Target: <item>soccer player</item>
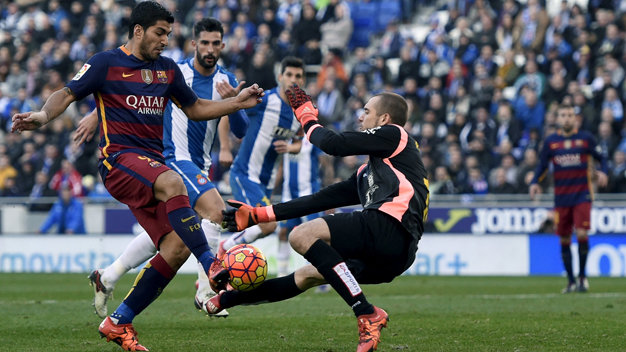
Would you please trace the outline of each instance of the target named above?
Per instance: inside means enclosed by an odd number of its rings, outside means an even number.
[[[352,309],[358,320],[359,340],[357,351],[373,351],[380,340],[380,331],[388,323],[388,315],[384,310],[369,303],[359,285],[389,282],[404,272],[414,261],[428,211],[429,196],[427,175],[421,159],[417,142],[401,127],[406,123],[408,107],[405,99],[396,94],[385,92],[372,97],[364,107],[364,112],[359,118],[361,132],[336,133],[318,123],[318,113],[307,95],[297,86],[289,98],[297,118],[303,126],[307,139],[330,155],[368,155],[370,160],[348,179],[329,186],[316,193],[283,203],[261,207],[251,207],[239,202],[227,201],[237,208],[225,211],[224,224],[231,230],[240,229],[260,223],[297,217],[332,208],[361,204],[364,210],[324,216],[304,223],[293,230],[288,239],[292,248],[310,262],[290,275],[268,280],[253,291],[222,291],[206,303],[205,310],[212,312],[237,305],[279,301],[293,297],[314,286],[329,283]]]
[[[248,125],[248,119],[243,109],[229,115],[229,120],[193,121],[188,120],[183,111],[170,102],[165,110],[164,151],[166,165],[181,174],[189,196],[191,206],[202,217],[201,224],[210,248],[216,251],[221,230],[220,225],[225,204],[215,186],[207,176],[212,162],[210,152],[219,128],[220,150],[220,158],[232,161],[232,155],[230,149],[228,125],[236,137],[240,138],[244,136]],[[223,26],[217,19],[205,18],[194,24],[192,46],[195,50],[195,56],[177,63],[185,79],[200,98],[216,100],[236,95],[244,82],[238,84],[233,74],[217,64],[223,47]],[[107,302],[113,291],[118,280],[127,272],[143,263],[156,253],[156,248],[145,229],[128,244],[122,255],[106,268],[95,270],[88,276],[94,288],[94,305],[96,313],[103,318],[107,316]],[[205,301],[213,295],[206,272],[199,262],[198,275],[198,286],[194,302],[199,309]],[[97,125],[97,118],[96,114],[90,114],[90,121],[82,120],[81,125]],[[91,134],[92,127],[85,127],[81,132]],[[224,310],[218,316],[227,316]]]
[[[538,183],[546,176],[550,162],[553,166],[556,232],[560,239],[562,260],[567,273],[568,283],[562,293],[568,293],[576,291],[585,293],[588,289],[588,282],[585,269],[589,249],[588,238],[588,231],[590,227],[590,220],[591,204],[593,197],[591,186],[594,165],[592,157],[601,163],[601,170],[595,170],[597,184],[602,187],[608,182],[606,161],[597,148],[595,139],[591,134],[585,131],[579,131],[576,125],[576,119],[573,106],[562,104],[557,108],[557,120],[561,130],[545,138],[540,155],[540,162],[537,166],[529,190],[530,198],[534,199],[541,189]],[[575,228],[578,242],[579,264],[578,285],[575,279],[572,266],[572,255],[570,247],[573,226]]]
[[[192,252],[208,272],[215,258],[208,245],[199,220],[190,205],[186,189],[180,175],[165,165],[163,155],[163,115],[170,99],[192,120],[205,120],[214,119],[258,104],[264,91],[256,85],[244,89],[236,97],[217,102],[199,98],[186,83],[178,66],[171,59],[160,56],[167,44],[174,17],[163,6],[151,0],[138,3],[131,13],[127,43],[115,49],[95,54],[64,88],[52,93],[40,111],[15,114],[12,118],[12,133],[36,129],[57,117],[73,102],[93,93],[96,99],[101,135],[100,147],[102,156],[99,167],[104,184],[112,196],[129,206],[139,223],[149,234],[159,252],[140,272],[132,289],[118,308],[100,324],[99,331],[102,336],[114,341],[126,350],[148,350],[138,343],[136,332],[132,325],[133,319],[158,297]]]
[[[243,139],[230,171],[230,183],[234,198],[239,201],[255,206],[260,205],[271,205],[270,199],[274,186],[276,174],[276,162],[279,154],[290,153],[298,153],[301,146],[301,139],[297,136],[301,128],[291,108],[287,102],[286,90],[294,84],[303,85],[305,80],[305,68],[302,60],[294,57],[286,57],[281,63],[281,71],[277,78],[278,86],[266,92],[261,104],[247,110],[250,123],[248,131]],[[277,226],[277,222],[273,221],[268,223],[258,224],[239,233],[234,234],[220,244],[218,252],[219,259],[225,251],[235,245],[242,243],[250,243],[259,238],[264,237],[274,232]]]

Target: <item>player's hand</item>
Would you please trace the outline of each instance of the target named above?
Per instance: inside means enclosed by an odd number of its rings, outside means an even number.
[[[91,141],[93,137],[98,126],[98,121],[97,114],[94,109],[93,112],[83,117],[79,122],[73,138],[74,143],[78,146],[82,145],[85,141]]]
[[[241,231],[245,229],[261,222],[269,222],[275,220],[271,206],[259,207],[251,207],[251,206],[241,202],[233,200],[227,200],[226,203],[234,209],[224,210],[222,212],[223,216],[222,227],[231,232]]]
[[[33,112],[17,113],[12,116],[12,122],[11,133],[20,133],[23,131],[33,130],[37,129],[42,126],[48,122],[48,114],[44,111],[37,112]]]
[[[241,81],[238,85],[237,87],[232,87],[228,81],[225,80],[223,81],[216,82],[216,89],[217,91],[223,99],[237,96],[243,87],[245,83],[245,81]]]
[[[541,193],[541,189],[539,185],[535,183],[533,184],[531,184],[529,188],[529,194],[531,199],[535,201],[536,195]]]
[[[608,178],[607,174],[602,171],[598,170],[597,169],[595,173],[596,177],[596,180],[598,187],[603,188],[607,186],[608,184]]]
[[[220,149],[218,159],[221,166],[225,168],[229,168],[232,164],[233,160],[233,155],[230,149]]]
[[[288,141],[282,140],[277,140],[272,143],[276,152],[279,154],[289,153],[289,143],[286,142]]]
[[[318,121],[318,112],[317,108],[313,105],[311,96],[306,94],[306,92],[299,87],[299,86],[295,84],[290,88],[285,91],[287,96],[289,103],[294,111],[296,117],[302,126],[305,126],[308,122],[313,121]]]
[[[262,97],[265,95],[264,90],[255,83],[255,84],[240,91],[238,95],[234,99],[239,103],[241,108],[244,109],[253,107],[262,101]]]

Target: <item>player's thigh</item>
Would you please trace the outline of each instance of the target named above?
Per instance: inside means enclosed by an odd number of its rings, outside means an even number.
[[[259,183],[249,180],[247,176],[231,172],[230,176],[230,180],[233,197],[237,200],[253,206],[262,205],[272,205],[268,195],[268,188]]]
[[[147,206],[155,206],[158,201],[154,196],[153,190],[154,184],[161,174],[170,170],[167,166],[146,156],[133,153],[123,153],[114,158],[108,158],[106,163],[109,167],[102,173],[105,187],[114,198],[127,205],[133,208],[139,208]]]
[[[332,247],[336,249],[345,260],[348,266],[360,283],[373,283],[388,282],[408,268],[414,260],[417,249],[417,243],[398,221],[379,211],[362,211],[364,212],[343,213],[322,217],[328,224],[330,230],[331,242]]]
[[[562,237],[567,237],[571,236],[573,230],[574,220],[574,216],[573,207],[555,207],[555,214],[556,234]]]
[[[590,230],[590,226],[591,202],[583,202],[573,207],[573,213],[574,227],[577,229]]]
[[[328,224],[322,219],[316,219],[310,222],[306,222],[296,228],[294,228],[289,237],[289,241],[293,249],[300,254],[304,254],[314,243],[320,239],[327,243],[330,243],[331,236]]]

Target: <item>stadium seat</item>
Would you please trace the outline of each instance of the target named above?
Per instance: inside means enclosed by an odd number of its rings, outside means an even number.
[[[361,2],[356,5],[351,13],[354,25],[354,29],[349,46],[352,49],[361,46],[367,47],[369,44],[369,39],[372,34],[376,32],[377,28],[377,20],[379,4],[373,0],[369,2]]]

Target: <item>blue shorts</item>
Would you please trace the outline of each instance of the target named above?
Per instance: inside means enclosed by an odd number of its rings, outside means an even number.
[[[321,212],[317,213],[311,214],[301,217],[292,219],[285,220],[280,222],[280,226],[283,228],[287,228],[289,231],[305,222],[307,222],[313,220],[322,216],[324,214]]]
[[[262,205],[261,206],[271,205],[271,199],[272,190],[261,184],[252,181],[246,176],[232,171],[232,168],[229,177],[233,197],[238,201],[243,202],[252,206]]]
[[[210,180],[206,171],[198,167],[197,165],[190,161],[184,160],[174,161],[166,160],[166,165],[180,174],[187,189],[191,207],[194,208],[199,197],[206,192],[216,187]]]

